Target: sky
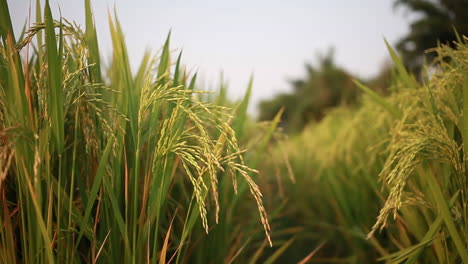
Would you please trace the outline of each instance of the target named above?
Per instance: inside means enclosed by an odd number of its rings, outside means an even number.
[[[279,93],[291,90],[288,80],[304,77],[305,71],[305,62],[314,65],[319,54],[325,54],[331,46],[335,51],[335,63],[361,78],[369,78],[377,74],[382,66],[389,58],[384,42],[384,37],[393,45],[408,32],[410,17],[401,9],[393,9],[393,0],[363,0],[359,1],[335,0],[320,1],[316,0],[290,0],[286,1],[274,0],[191,0],[93,0],[92,2],[101,54],[105,62],[110,60],[111,45],[108,21],[108,13],[116,10],[126,38],[127,46],[133,71],[137,68],[145,50],[149,49],[156,52],[161,48],[169,31],[171,31],[171,48],[175,51],[183,50],[183,62],[190,70],[199,72],[200,77],[199,89],[216,90],[219,86],[221,71],[227,82],[230,96],[233,100],[241,98],[245,92],[250,75],[254,74],[254,84],[249,112],[253,114],[257,113],[257,104],[262,100],[268,99]],[[84,28],[84,1],[70,0],[49,0],[54,18],[64,17],[71,21],[75,21]],[[28,16],[30,3],[33,22],[35,1],[23,0],[7,0],[16,33],[21,30]]]

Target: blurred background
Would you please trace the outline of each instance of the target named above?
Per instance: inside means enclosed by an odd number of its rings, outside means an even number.
[[[462,34],[468,32],[467,0],[439,0],[431,1],[401,0],[361,1],[357,4],[351,1],[315,1],[295,0],[286,2],[277,0],[237,1],[216,1],[212,0],[190,1],[153,1],[145,0],[131,1],[108,0],[93,2],[93,8],[104,65],[111,61],[111,41],[108,23],[108,14],[116,12],[121,22],[126,38],[132,70],[136,70],[145,50],[159,48],[171,30],[172,49],[183,50],[184,61],[192,72],[199,72],[199,81],[205,89],[217,90],[221,82],[228,87],[227,92],[231,98],[237,100],[246,92],[249,75],[254,74],[255,81],[248,110],[250,114],[263,120],[269,120],[279,109],[279,105],[294,104],[301,109],[286,108],[286,118],[298,110],[308,116],[302,119],[316,119],[323,115],[320,110],[342,101],[334,92],[343,93],[345,103],[352,99],[352,92],[332,91],[342,84],[330,84],[331,94],[321,95],[316,98],[320,102],[294,102],[294,95],[302,97],[301,93],[316,93],[312,87],[319,78],[313,75],[323,70],[339,75],[339,79],[355,78],[372,82],[383,82],[390,67],[390,61],[384,39],[404,53],[406,65],[417,71],[422,64],[421,52],[438,44],[439,39],[443,44],[455,39],[452,25]],[[84,27],[84,5],[81,1],[51,0],[52,11]],[[34,3],[26,0],[7,0],[13,15],[13,25],[18,35],[28,22],[28,14],[35,14]],[[301,123],[291,125],[301,127]]]
[[[395,6],[396,2],[392,0],[375,1],[369,0],[359,1],[359,5],[352,1],[307,1],[303,0],[283,1],[245,1],[216,1],[212,0],[190,1],[153,1],[145,0],[131,1],[107,0],[92,2],[103,60],[109,62],[111,53],[111,42],[108,24],[108,13],[116,11],[121,22],[126,38],[132,69],[136,71],[145,49],[157,50],[164,41],[168,32],[172,31],[171,37],[172,49],[183,50],[184,61],[191,70],[200,72],[200,81],[203,87],[215,89],[219,86],[221,71],[224,75],[224,80],[228,85],[228,93],[234,99],[238,99],[245,93],[249,76],[254,73],[255,79],[249,113],[257,116],[262,112],[258,107],[260,101],[275,98],[278,93],[293,92],[295,85],[290,81],[306,78],[311,68],[305,64],[321,67],[322,59],[328,56],[336,66],[361,79],[370,79],[378,75],[388,62],[388,55],[384,42],[384,38],[394,45],[410,32],[410,22],[421,16],[409,9],[407,5]],[[59,14],[71,21],[76,21],[84,28],[84,5],[82,1],[55,0],[50,2],[54,14]],[[19,33],[27,21],[29,5],[34,18],[34,1],[22,0],[8,0],[15,30]]]

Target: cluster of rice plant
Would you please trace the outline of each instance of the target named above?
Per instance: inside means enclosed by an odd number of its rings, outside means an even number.
[[[358,105],[331,109],[323,120],[308,127],[300,134],[288,139],[277,130],[282,111],[270,122],[252,123],[247,114],[253,82],[251,77],[245,97],[238,102],[228,101],[223,83],[217,98],[197,89],[196,76],[188,73],[181,61],[181,53],[174,60],[169,45],[170,35],[158,54],[146,53],[136,74],[132,74],[123,34],[116,15],[109,17],[113,51],[109,68],[102,67],[95,25],[89,0],[85,0],[86,30],[63,18],[54,20],[47,0],[42,13],[40,1],[36,1],[36,22],[17,39],[14,35],[6,0],[0,2],[0,263],[309,263],[373,263],[377,261],[392,263],[468,263],[468,185],[467,178],[468,122],[464,116],[468,94],[468,46],[465,39],[459,38],[457,48],[439,47],[433,50],[439,55],[422,82],[418,82],[405,68],[395,52],[389,47],[395,66],[391,95],[383,97],[358,82],[363,94]],[[265,159],[265,153],[273,154],[273,159]]]
[[[215,227],[214,222],[227,226],[227,209],[231,215],[241,207],[250,209],[249,214],[257,214],[262,224],[241,232],[246,235],[237,241],[232,238],[215,247],[242,251],[241,243],[258,232],[258,226],[263,226],[264,236],[259,240],[271,245],[269,223],[259,187],[253,180],[255,162],[244,160],[245,150],[239,147],[235,130],[241,131],[244,126],[248,99],[239,107],[235,119],[226,107],[202,101],[198,95],[206,92],[196,90],[196,75],[190,77],[181,63],[181,54],[173,63],[168,38],[159,54],[145,54],[136,75],[132,75],[122,30],[117,18],[109,16],[113,47],[112,63],[105,75],[102,70],[96,31],[89,0],[85,0],[86,28],[84,32],[79,26],[64,19],[54,20],[47,0],[43,12],[38,0],[36,4],[36,23],[17,40],[14,35],[6,0],[0,0],[0,160],[0,263],[194,263],[207,263],[206,258],[195,257],[199,242],[211,239],[205,234]],[[244,205],[249,190],[256,203],[256,208]],[[225,259],[232,262],[238,254],[224,254]],[[228,209],[231,199],[236,206]]]
[[[430,51],[437,52],[438,58],[428,69],[425,79],[420,83],[406,71],[401,61],[393,50],[389,47],[396,68],[390,96],[382,97],[369,88],[357,82],[363,93],[360,105],[353,107],[341,107],[331,110],[321,122],[312,125],[302,133],[277,148],[278,161],[283,155],[283,150],[288,154],[296,179],[296,185],[283,178],[285,192],[288,202],[285,213],[290,218],[281,228],[301,227],[296,244],[301,250],[285,252],[300,258],[313,248],[301,246],[307,244],[316,246],[325,241],[324,245],[315,257],[317,261],[357,263],[370,263],[379,260],[391,263],[468,263],[468,212],[467,153],[467,122],[465,117],[468,76],[468,46],[465,38],[458,41],[457,49],[443,46]],[[279,171],[286,174],[288,166],[283,166]]]

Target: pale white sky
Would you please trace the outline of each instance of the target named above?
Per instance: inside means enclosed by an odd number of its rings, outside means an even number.
[[[256,105],[260,100],[270,98],[280,92],[290,90],[287,80],[303,76],[305,62],[315,63],[318,53],[325,53],[331,46],[335,47],[335,59],[337,63],[360,77],[367,78],[377,73],[387,57],[387,53],[383,37],[393,44],[408,31],[408,19],[402,10],[393,11],[393,0],[363,0],[359,1],[339,0],[320,1],[316,0],[229,0],[131,0],[93,0],[92,4],[95,17],[102,56],[106,59],[110,54],[111,46],[107,13],[115,6],[125,35],[132,66],[135,71],[146,47],[156,51],[162,46],[169,30],[172,30],[171,49],[183,49],[183,62],[190,69],[197,70],[201,73],[203,82],[199,88],[216,89],[222,70],[229,86],[229,93],[233,99],[240,98],[245,91],[250,74],[254,73],[255,78],[252,102],[249,111],[255,113]],[[69,20],[75,20],[84,27],[84,1],[74,0],[50,0],[54,18],[59,18],[58,5],[63,16]],[[21,30],[28,14],[30,0],[7,0],[16,31]],[[33,9],[36,1],[31,1]]]

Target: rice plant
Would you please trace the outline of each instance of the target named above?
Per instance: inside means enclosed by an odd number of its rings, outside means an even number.
[[[277,147],[277,163],[283,155],[283,150],[288,154],[296,179],[297,185],[284,180],[285,195],[288,200],[285,213],[288,220],[283,222],[282,228],[301,227],[297,241],[285,255],[299,259],[308,253],[310,246],[325,243],[314,259],[318,262],[372,263],[378,261],[393,263],[468,263],[468,217],[467,210],[468,188],[467,182],[466,121],[464,117],[467,86],[468,48],[466,39],[459,39],[456,49],[444,46],[430,50],[437,53],[438,59],[428,68],[426,77],[421,84],[406,70],[396,53],[388,46],[396,67],[390,96],[382,97],[369,88],[356,81],[363,93],[360,105],[354,108],[345,106],[330,110],[323,121],[312,125],[301,134]],[[288,166],[280,166],[280,173],[286,174]]]
[[[169,47],[169,35],[160,54],[146,54],[135,76],[131,71],[122,30],[116,15],[108,15],[113,47],[112,63],[106,71],[102,71],[96,31],[90,1],[85,0],[86,30],[63,18],[55,21],[47,0],[42,13],[40,1],[36,2],[36,22],[18,39],[14,36],[6,0],[0,0],[0,136],[0,190],[1,194],[0,263],[11,263],[191,263],[194,258],[193,250],[197,245],[197,228],[208,234],[215,224],[225,220],[223,199],[236,199],[225,194],[227,188],[249,190],[257,207],[249,213],[259,215],[265,239],[271,245],[269,223],[259,187],[251,177],[258,172],[244,162],[244,149],[239,148],[235,131],[231,125],[232,116],[225,107],[202,101],[195,95],[206,93],[196,89],[196,75],[190,76],[182,65],[180,54],[174,62]],[[241,195],[237,203],[242,204],[247,195]],[[242,119],[237,119],[237,126],[242,127]]]

